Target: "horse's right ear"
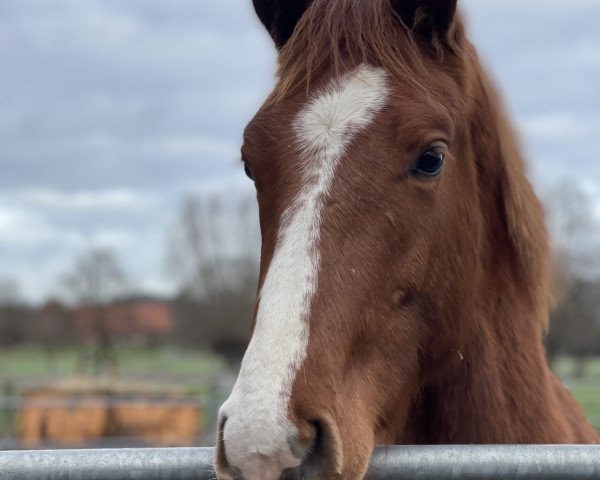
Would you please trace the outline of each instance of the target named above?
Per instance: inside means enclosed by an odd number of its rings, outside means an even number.
[[[278,49],[284,46],[293,34],[294,29],[311,2],[311,0],[253,0],[253,4],[256,12],[259,18],[273,39]]]
[[[452,25],[456,13],[457,5],[457,0],[391,0],[394,9],[407,27],[416,33],[432,41],[444,42]]]

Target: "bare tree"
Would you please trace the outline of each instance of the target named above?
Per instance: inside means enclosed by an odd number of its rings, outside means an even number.
[[[107,249],[93,249],[86,252],[77,259],[73,270],[65,276],[65,284],[69,289],[72,298],[81,305],[105,305],[115,300],[118,296],[122,295],[127,285],[126,277],[113,252]]]
[[[219,240],[216,236],[217,232],[211,230],[216,223],[213,217],[216,213],[206,208],[198,198],[188,197],[184,201],[180,215],[169,239],[167,267],[172,276],[176,278],[181,288],[188,295],[197,299],[210,294],[218,287],[220,274],[215,251]]]
[[[55,374],[57,370],[56,355],[64,345],[68,344],[73,345],[76,341],[76,336],[74,330],[72,311],[58,299],[48,299],[45,303],[34,315],[34,330],[33,335],[36,340],[43,345],[45,370],[50,374]]]
[[[593,211],[591,198],[580,186],[572,182],[562,182],[549,191],[546,202],[549,210],[549,222],[555,254],[554,265],[554,274],[556,289],[556,307],[551,314],[551,326],[547,339],[548,356],[551,361],[560,353],[573,355],[578,361],[577,373],[582,373],[588,356],[600,352],[600,281],[600,225]]]
[[[556,185],[551,189],[546,197],[546,204],[548,209],[550,232],[556,254],[562,263],[562,268],[568,277],[585,277],[592,278],[600,275],[600,222],[594,213],[592,198],[580,185],[571,181],[565,181]]]
[[[547,348],[550,360],[554,359],[559,354],[570,354],[576,361],[574,375],[578,377],[582,376],[588,359],[593,356],[600,354],[600,327],[599,323],[600,301],[600,283],[577,278],[568,283],[566,290],[562,293],[560,301],[551,316],[551,328],[547,337]]]
[[[65,276],[64,283],[75,306],[74,319],[86,344],[80,350],[78,361],[78,370],[86,370],[86,365],[91,363],[93,371],[97,373],[107,368],[114,373],[117,369],[117,360],[112,337],[112,331],[110,323],[110,305],[120,296],[126,294],[127,284],[126,277],[114,254],[110,250],[102,249],[92,249],[79,257],[76,261],[72,271]]]
[[[21,296],[18,282],[16,280],[7,278],[2,278],[0,281],[0,304],[3,305],[17,304],[21,303]]]
[[[254,199],[244,198],[242,202],[226,204],[222,199],[215,197],[204,198],[190,197],[184,203],[176,225],[169,238],[168,251],[168,268],[181,287],[176,306],[176,314],[180,340],[197,345],[209,346],[225,354],[235,361],[241,356],[247,341],[248,321],[252,312],[257,280],[259,249],[258,221]]]
[[[29,340],[30,333],[29,328],[31,309],[27,307],[22,299],[18,283],[14,279],[0,279],[0,345],[12,345],[25,342]]]

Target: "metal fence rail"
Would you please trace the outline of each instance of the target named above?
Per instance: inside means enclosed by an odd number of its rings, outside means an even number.
[[[600,480],[600,446],[392,446],[377,448],[373,456],[367,480],[402,480],[406,479],[435,480],[457,479],[464,480],[510,479],[521,480],[588,480]],[[216,480],[212,466],[213,450],[209,448],[172,448],[166,449],[58,450],[50,451],[20,451],[0,452],[0,480]]]

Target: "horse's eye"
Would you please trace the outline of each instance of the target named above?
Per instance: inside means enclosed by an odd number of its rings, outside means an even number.
[[[440,174],[443,168],[445,157],[444,153],[440,147],[430,147],[420,155],[416,162],[413,166],[411,170],[414,175],[430,178],[435,177]]]
[[[250,168],[246,162],[244,162],[244,170],[246,175],[250,180],[254,181],[254,178],[252,172]]]

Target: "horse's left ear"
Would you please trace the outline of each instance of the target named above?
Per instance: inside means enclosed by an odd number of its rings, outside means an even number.
[[[457,5],[457,0],[391,0],[394,8],[402,20],[408,28],[420,35],[425,36],[430,40],[440,41],[442,42],[446,39],[456,13]]]
[[[273,39],[278,49],[285,45],[292,35],[297,24],[306,10],[309,6],[312,0],[253,0],[253,4],[256,12],[259,18]]]

